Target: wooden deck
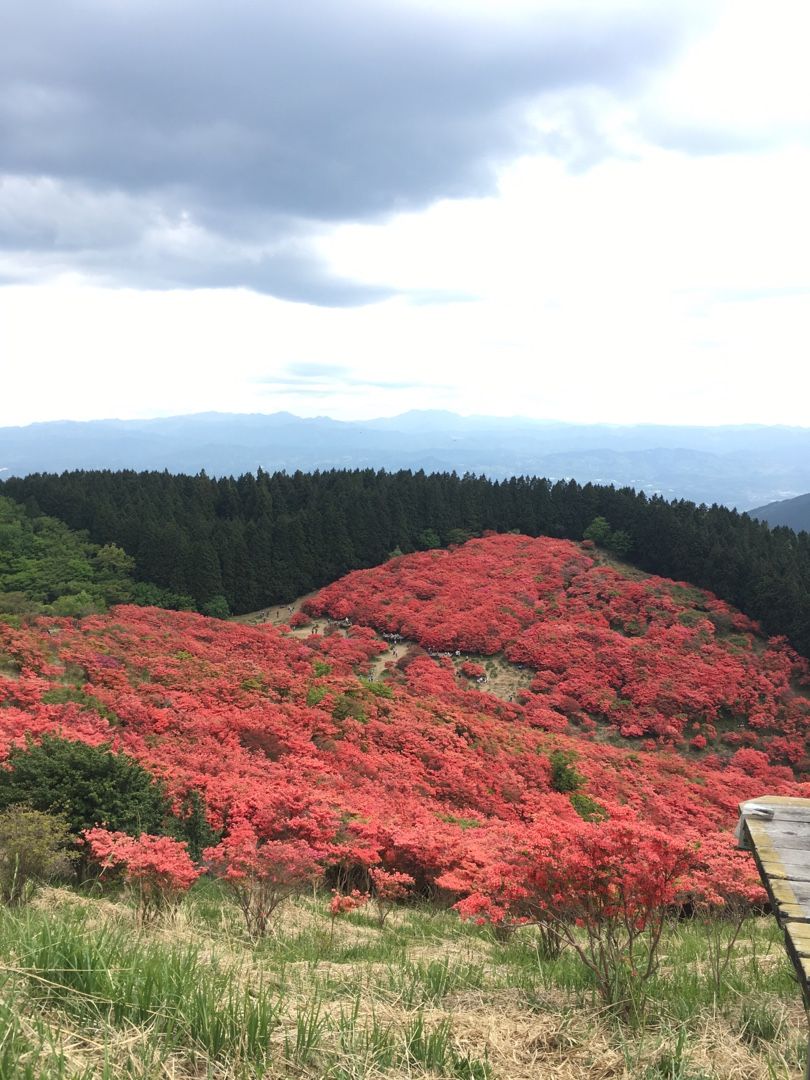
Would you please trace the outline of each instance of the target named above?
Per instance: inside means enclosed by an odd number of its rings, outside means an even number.
[[[738,834],[741,844],[752,852],[762,880],[770,898],[776,918],[784,932],[786,949],[795,968],[803,992],[806,1009],[810,1010],[810,799],[769,796],[741,803]]]

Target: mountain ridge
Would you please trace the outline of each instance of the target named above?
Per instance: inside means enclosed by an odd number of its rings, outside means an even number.
[[[797,532],[803,531],[810,532],[810,492],[790,499],[776,501],[748,511],[750,516],[765,521],[772,526],[784,526],[792,529]]]
[[[164,470],[225,476],[265,470],[307,471],[337,467],[427,470],[482,474],[498,480],[521,474],[606,483],[709,505],[715,503],[742,509],[765,505],[810,490],[810,428],[757,425],[704,426],[585,424],[520,417],[467,417],[438,410],[414,410],[397,416],[350,422],[322,416],[303,418],[289,412],[236,414],[215,412],[133,420],[49,421],[0,429],[0,472],[4,477],[84,469]]]

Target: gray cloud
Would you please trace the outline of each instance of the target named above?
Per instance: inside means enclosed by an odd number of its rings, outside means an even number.
[[[338,305],[372,302],[386,291],[333,279],[306,249],[313,229],[323,223],[371,219],[394,211],[419,208],[435,200],[487,193],[497,164],[542,143],[548,151],[581,162],[605,152],[588,117],[570,119],[571,135],[539,138],[524,117],[527,104],[547,95],[595,86],[619,95],[629,92],[676,49],[689,26],[690,3],[545,4],[532,14],[486,18],[471,11],[455,14],[378,0],[304,0],[297,4],[202,0],[32,0],[5,18],[0,53],[0,246],[18,261],[23,278],[70,267],[107,281],[156,287],[237,285],[291,299]]]

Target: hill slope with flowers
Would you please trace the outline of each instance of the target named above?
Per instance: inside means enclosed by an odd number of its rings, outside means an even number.
[[[193,614],[124,606],[83,620],[38,618],[0,627],[0,751],[47,733],[123,749],[163,781],[178,807],[191,790],[201,792],[213,828],[266,841],[304,845],[330,881],[347,880],[371,867],[410,874],[421,888],[443,888],[471,912],[501,918],[516,900],[485,888],[486,880],[520,879],[529,869],[504,860],[506,853],[537,851],[548,838],[565,838],[572,851],[604,821],[641,861],[664,834],[701,844],[701,858],[693,863],[695,888],[721,897],[734,884],[754,890],[752,870],[734,851],[730,834],[739,801],[767,792],[810,796],[806,773],[808,664],[779,640],[763,641],[752,623],[706,593],[604,563],[597,552],[568,542],[508,535],[484,537],[456,549],[407,556],[342,579],[307,602],[309,611],[355,624],[298,638],[287,628],[226,623]],[[497,652],[534,670],[531,686],[511,703],[486,692],[477,681],[477,659]],[[387,648],[376,629],[418,641],[378,682],[368,677],[375,657]],[[424,649],[454,654],[432,658]]]
[[[395,559],[373,570],[352,572],[308,601],[306,610],[401,635],[435,654],[482,658],[495,653],[532,671],[531,686],[520,695],[524,718],[534,726],[593,737],[644,737],[683,750],[755,747],[766,752],[771,762],[789,764],[807,773],[806,742],[810,729],[810,676],[807,662],[778,637],[766,641],[755,623],[706,591],[641,572],[604,556],[592,544],[512,535],[492,535],[455,549],[430,551]]]

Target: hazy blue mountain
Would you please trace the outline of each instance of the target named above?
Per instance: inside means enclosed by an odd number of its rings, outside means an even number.
[[[706,427],[587,425],[531,420],[526,418],[466,417],[442,411],[412,411],[396,417],[345,423],[325,417],[302,419],[284,411],[272,414],[202,414],[136,421],[103,420],[84,422],[61,421],[0,429],[0,476],[78,469],[153,469],[221,475],[255,471],[365,467],[482,473],[494,478],[524,474],[612,483],[666,496],[747,508],[791,497],[810,490],[810,428],[751,426]]]
[[[750,516],[766,521],[772,526],[786,526],[797,531],[810,531],[810,492],[794,498],[771,503],[749,511]]]

